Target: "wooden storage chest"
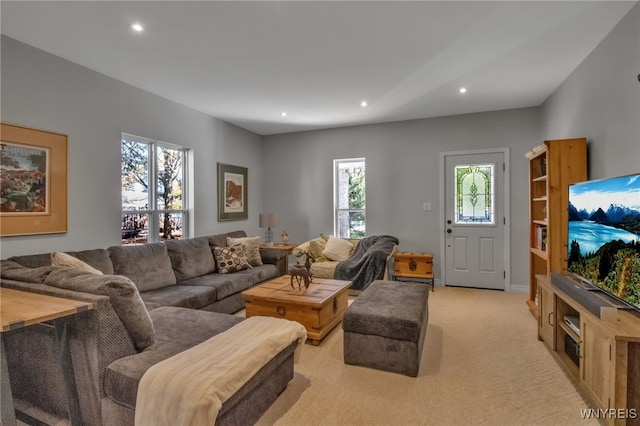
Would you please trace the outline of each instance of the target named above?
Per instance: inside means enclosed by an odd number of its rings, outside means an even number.
[[[348,289],[351,285],[350,281],[314,278],[309,288],[300,290],[294,280],[295,289],[291,288],[289,275],[285,275],[243,292],[246,310],[246,317],[257,316],[268,316],[289,319],[300,323],[305,326],[309,342],[316,345],[340,322],[348,304]]]
[[[433,290],[434,281],[433,268],[433,254],[429,253],[403,252],[393,252],[394,264],[393,280],[397,280],[397,278],[413,279],[430,281]]]

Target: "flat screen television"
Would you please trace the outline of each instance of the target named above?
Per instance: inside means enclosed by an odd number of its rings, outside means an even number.
[[[623,303],[627,307],[640,311],[640,173],[631,175],[577,183],[569,186],[568,239],[568,271]]]

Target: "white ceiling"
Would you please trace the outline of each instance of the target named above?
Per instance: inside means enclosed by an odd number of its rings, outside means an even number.
[[[362,124],[451,115],[540,105],[566,78],[636,3],[627,1],[439,2],[432,1],[272,2],[157,1],[125,2],[71,1],[18,2],[1,1],[1,33],[117,79],[263,135]],[[143,23],[145,31],[137,35],[129,27],[134,20]],[[462,85],[469,89],[463,96],[458,91]],[[364,109],[359,105],[363,99],[370,105]]]

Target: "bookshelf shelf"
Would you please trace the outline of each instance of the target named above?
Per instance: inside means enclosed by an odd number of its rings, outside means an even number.
[[[532,247],[530,249],[531,254],[532,254],[546,261],[547,259],[548,261],[547,251],[540,249]]]

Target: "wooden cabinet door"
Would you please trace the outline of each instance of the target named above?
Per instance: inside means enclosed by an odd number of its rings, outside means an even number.
[[[555,340],[554,336],[555,322],[554,295],[552,291],[539,281],[538,284],[538,305],[539,309],[538,324],[538,333],[540,338],[546,342],[549,347],[555,349]]]
[[[588,319],[583,319],[581,326],[581,335],[582,339],[581,346],[581,380],[588,391],[590,392],[593,399],[600,404],[600,408],[606,409],[613,406],[613,401],[611,401],[613,395],[612,382],[614,363],[614,354],[613,337],[596,323]]]

